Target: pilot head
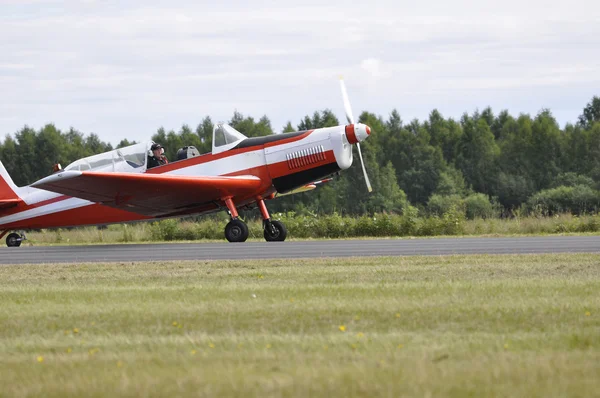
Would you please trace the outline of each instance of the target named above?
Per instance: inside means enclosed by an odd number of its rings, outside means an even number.
[[[151,150],[153,154],[156,158],[160,158],[164,150],[163,149],[161,145],[157,143],[155,143],[151,146]]]

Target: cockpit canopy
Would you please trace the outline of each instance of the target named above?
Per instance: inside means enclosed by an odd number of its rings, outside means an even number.
[[[125,172],[145,172],[147,167],[147,160],[150,148],[154,142],[148,141],[80,159],[66,166],[63,170],[82,171]],[[234,147],[247,138],[247,137],[227,124],[221,123],[217,123],[213,130],[213,140],[212,153],[214,154],[223,152]],[[189,148],[185,147],[189,150],[187,156],[183,157],[178,156],[178,160],[190,157]],[[191,151],[193,156],[199,156],[197,152]]]
[[[128,146],[107,152],[80,159],[66,166],[64,170],[89,171],[122,172],[144,172],[146,169],[146,164],[148,151],[153,142],[151,141]]]
[[[214,154],[226,151],[234,147],[247,138],[247,137],[232,127],[223,123],[219,123],[214,126],[213,133],[213,142],[212,153]]]

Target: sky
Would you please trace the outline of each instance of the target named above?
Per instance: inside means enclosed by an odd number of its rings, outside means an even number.
[[[593,95],[600,95],[600,1],[585,0],[507,0],[502,2],[454,0],[353,2],[333,0],[225,1],[104,1],[0,0],[0,137],[14,133],[26,125],[37,129],[51,122],[63,131],[72,127],[86,134],[95,133],[104,141],[116,144],[123,138],[139,141],[149,140],[159,127],[178,131],[184,123],[194,128],[206,115],[216,122],[230,120],[235,110],[258,119],[264,114],[270,118],[274,131],[280,132],[289,120],[295,127],[305,115],[329,108],[343,122],[344,112],[338,77],[343,75],[355,116],[366,110],[387,119],[395,108],[405,122],[426,119],[433,108],[453,119],[489,106],[497,113],[506,108],[513,116],[524,112],[534,116],[543,109],[550,109],[561,126],[575,121]]]

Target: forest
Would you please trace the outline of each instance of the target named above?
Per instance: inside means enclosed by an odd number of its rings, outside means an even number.
[[[549,109],[544,109],[534,116],[527,114],[512,115],[506,110],[495,113],[490,107],[464,115],[458,120],[444,117],[438,110],[431,111],[427,120],[405,122],[395,109],[385,117],[364,110],[358,120],[372,127],[373,133],[361,146],[373,191],[368,193],[356,153],[353,167],[335,176],[334,180],[312,191],[276,199],[269,204],[271,211],[317,214],[364,215],[379,213],[402,214],[409,210],[426,215],[442,215],[450,209],[459,209],[468,218],[510,217],[516,214],[554,215],[559,213],[596,214],[600,208],[600,97],[594,97],[583,108],[578,120],[560,127]],[[64,166],[79,158],[113,149],[110,143],[103,142],[97,134],[85,134],[73,128],[61,132],[51,123],[38,130],[26,126],[16,132],[8,132],[0,144],[0,159],[17,185],[27,185],[51,173],[53,164],[60,163]],[[256,119],[236,111],[228,123],[248,137],[262,136],[345,124],[326,108],[306,116],[295,125],[290,122],[276,133],[267,115]],[[179,131],[160,129],[147,135],[165,147],[168,159],[175,160],[178,148],[190,145],[197,147],[200,153],[210,152],[213,126],[211,118],[207,116],[194,128],[184,124]],[[133,144],[124,138],[116,147]]]

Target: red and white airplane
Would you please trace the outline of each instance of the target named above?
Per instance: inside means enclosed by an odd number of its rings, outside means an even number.
[[[340,80],[346,115],[350,124],[327,128],[261,137],[249,138],[224,123],[214,127],[212,152],[176,161],[150,169],[146,168],[149,150],[153,142],[140,143],[78,160],[51,175],[25,187],[17,187],[0,161],[0,240],[8,233],[6,241],[8,247],[18,247],[25,238],[24,231],[33,229],[110,224],[208,213],[227,209],[231,218],[225,229],[225,238],[231,242],[244,242],[248,236],[248,226],[238,218],[238,209],[258,206],[264,221],[264,236],[267,241],[284,241],[287,234],[285,226],[279,221],[271,220],[265,201],[280,195],[293,193],[314,188],[314,184],[341,170],[348,169],[353,162],[352,145],[356,143],[369,192],[371,188],[358,144],[372,133],[367,125],[354,122],[344,83]]]

